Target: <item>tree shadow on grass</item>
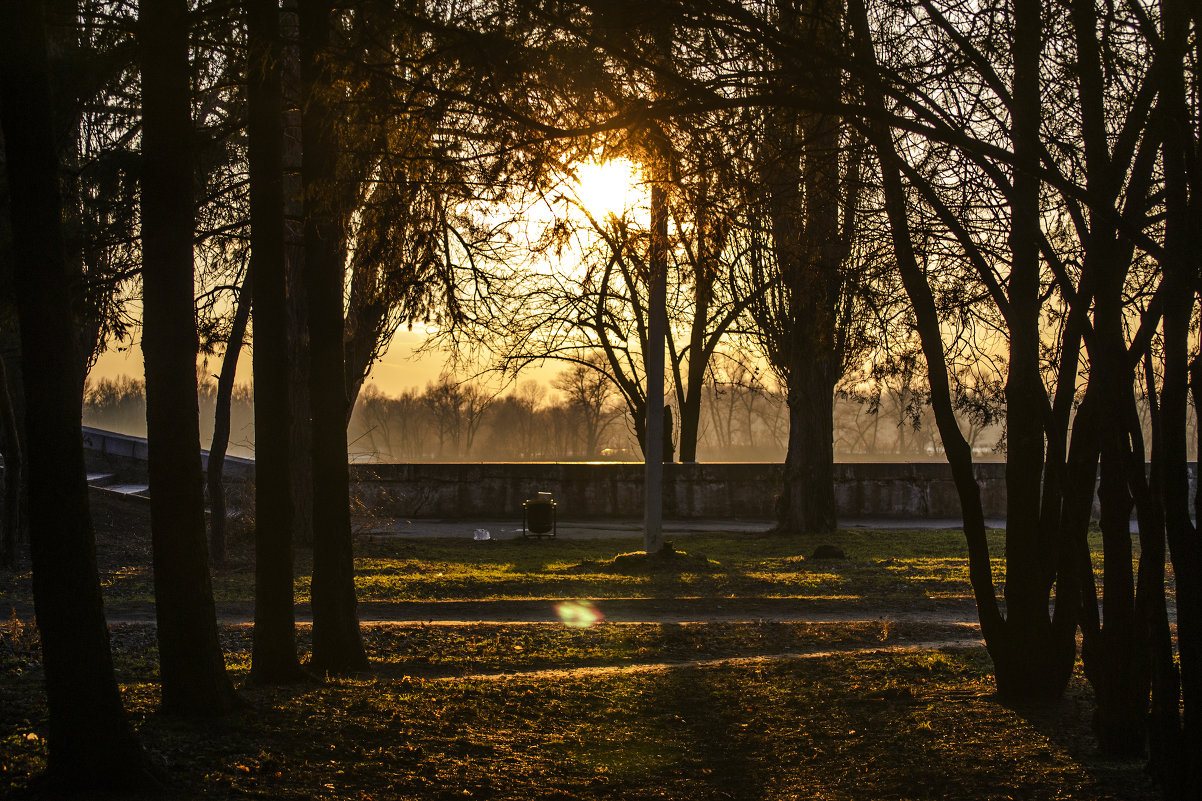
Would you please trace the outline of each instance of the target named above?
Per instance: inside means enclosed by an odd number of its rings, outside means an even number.
[[[721,799],[847,798],[1045,799],[1148,798],[1127,793],[1056,745],[1080,722],[1053,710],[1050,718],[1015,713],[997,703],[977,653],[920,652],[903,655],[853,655],[738,665],[663,667],[645,672],[450,678],[390,677],[386,672],[336,679],[317,686],[256,687],[244,692],[255,706],[210,728],[154,715],[158,690],[148,683],[125,688],[126,703],[155,759],[168,767],[178,797],[362,798],[611,799]],[[694,641],[691,627],[664,623],[652,637],[666,649],[688,650]],[[44,711],[28,708],[12,721],[14,710],[1,705],[0,722],[42,730]],[[27,682],[11,688],[25,699],[33,686]]]
[[[696,668],[686,668],[666,671],[653,677],[649,713],[663,721],[670,737],[680,743],[684,751],[683,759],[694,782],[701,786],[699,796],[756,800],[765,798],[763,758],[771,749],[766,750],[762,741],[767,732],[752,730],[741,698],[730,693],[729,688],[713,681],[713,673]],[[662,624],[665,642],[687,643],[691,638],[678,624]]]
[[[1051,705],[1011,708],[1017,716],[1047,739],[1052,748],[1067,754],[1086,769],[1098,784],[1110,790],[1116,798],[1157,801],[1163,797],[1146,770],[1146,760],[1142,758],[1133,760],[1108,760],[1100,753],[1092,722],[1095,705],[1092,691],[1079,666],[1062,698]]]

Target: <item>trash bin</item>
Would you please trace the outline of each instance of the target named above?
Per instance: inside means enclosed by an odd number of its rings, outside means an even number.
[[[550,492],[539,492],[536,498],[530,499],[523,502],[523,536],[539,538],[548,537],[555,537],[557,532],[556,509],[556,504]]]

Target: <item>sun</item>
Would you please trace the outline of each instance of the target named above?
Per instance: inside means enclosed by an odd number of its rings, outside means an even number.
[[[598,163],[587,163],[577,167],[575,192],[582,206],[593,216],[606,217],[612,214],[620,216],[640,200],[641,192],[641,177],[635,164],[624,157]]]

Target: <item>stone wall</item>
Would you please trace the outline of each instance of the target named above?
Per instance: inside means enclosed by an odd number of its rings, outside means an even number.
[[[85,426],[82,429],[86,465],[89,473],[112,473],[125,482],[145,482],[147,478],[147,465],[148,446],[146,438],[131,436]],[[226,455],[223,473],[226,477],[251,478],[254,472],[254,460]],[[201,450],[202,469],[207,469],[208,450]]]
[[[451,518],[482,518],[520,515],[522,501],[543,490],[553,493],[561,519],[638,518],[643,514],[643,466],[639,463],[446,463],[438,464],[351,464],[353,502],[376,514],[398,517]],[[845,518],[952,519],[960,517],[960,505],[947,463],[872,463],[842,463],[835,465],[835,492],[840,516]],[[724,518],[771,519],[781,479],[780,463],[665,464],[664,516],[679,519]],[[89,470],[118,472],[124,480],[134,481],[145,475],[146,440],[85,427]],[[1006,498],[1003,463],[980,463],[975,466],[986,517],[1004,518]],[[226,457],[226,475],[242,484],[253,480],[254,460]],[[1196,486],[1197,464],[1191,464],[1191,493]]]
[[[402,517],[480,517],[520,513],[522,501],[541,491],[552,492],[562,518],[638,518],[643,513],[643,465],[636,463],[453,463],[441,464],[352,465],[355,501],[384,515]],[[961,513],[949,465],[937,463],[845,463],[836,465],[836,496],[840,516],[899,518],[956,518]],[[665,464],[664,515],[680,519],[725,517],[771,519],[781,479],[781,464],[775,463]],[[988,463],[976,467],[987,517],[1004,517],[1004,464]]]

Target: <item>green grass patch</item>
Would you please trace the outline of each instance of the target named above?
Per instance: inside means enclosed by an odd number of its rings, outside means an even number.
[[[877,530],[853,529],[816,537],[794,537],[771,534],[715,533],[683,535],[675,540],[676,548],[689,554],[666,569],[643,569],[620,562],[639,542],[628,538],[475,541],[469,538],[402,539],[376,535],[357,535],[355,545],[356,584],[359,600],[369,603],[591,598],[743,598],[860,599],[887,607],[934,600],[971,598],[966,545],[959,530]],[[153,602],[153,580],[146,527],[122,527],[98,530],[98,557],[106,602],[117,607]],[[245,538],[233,542],[227,564],[213,567],[214,596],[218,602],[250,604],[254,596],[253,544]],[[0,610],[32,604],[30,573],[26,570],[0,572]],[[295,595],[297,603],[308,602],[312,557],[310,549],[297,549]],[[999,595],[1004,587],[1004,531],[989,531],[989,547],[995,557],[994,576]],[[847,560],[811,559],[814,550],[825,543],[843,549]],[[1101,559],[1100,533],[1091,533],[1091,546],[1097,560]]]

